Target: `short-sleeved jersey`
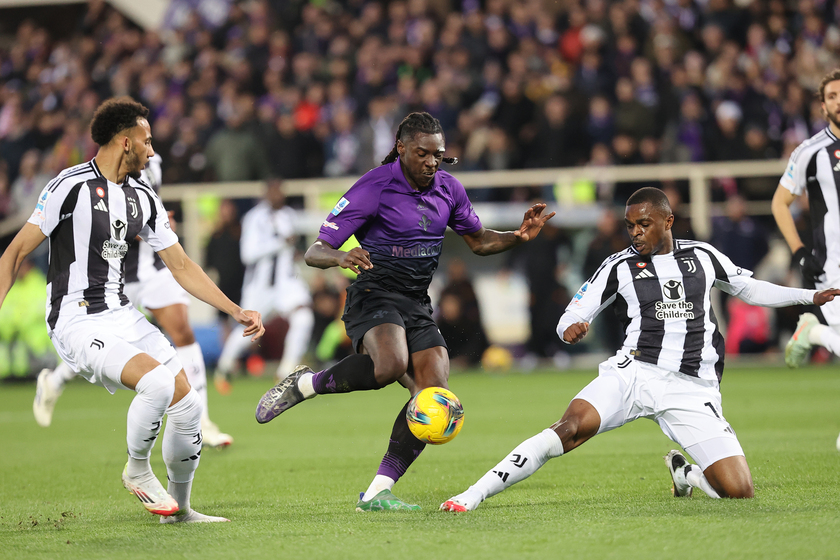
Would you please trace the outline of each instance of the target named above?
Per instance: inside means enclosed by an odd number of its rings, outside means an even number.
[[[674,251],[668,254],[642,257],[632,247],[608,257],[575,295],[565,311],[589,323],[606,307],[613,303],[616,316],[623,326],[625,335],[622,351],[644,362],[654,364],[667,370],[701,378],[721,381],[724,367],[724,340],[719,331],[711,303],[711,287],[716,287],[732,295],[738,295],[745,287],[753,272],[736,266],[729,258],[707,243],[674,239]]]
[[[64,317],[81,314],[92,314],[127,305],[129,301],[123,293],[124,263],[129,241],[140,235],[156,252],[177,243],[177,237],[171,230],[167,214],[159,197],[144,182],[127,177],[122,185],[111,183],[100,172],[94,160],[63,171],[43,189],[36,207],[28,222],[37,225],[50,242],[50,260],[47,282],[47,324],[52,331]]]
[[[282,284],[284,279],[295,277],[298,271],[294,262],[295,246],[290,241],[296,234],[298,217],[295,210],[287,206],[274,210],[266,201],[262,201],[246,213],[242,220],[242,234],[240,240],[240,255],[243,263],[246,267],[244,285],[270,287]]]
[[[129,242],[129,248],[125,260],[125,284],[144,281],[151,277],[158,271],[164,269],[165,265],[159,255],[145,242],[134,239]],[[154,193],[159,193],[159,189],[162,183],[162,158],[156,153],[149,161],[141,174],[140,180],[153,189]]]
[[[338,202],[320,228],[319,238],[335,248],[340,247],[351,235],[355,235],[362,247],[370,253],[373,270],[362,270],[355,283],[359,288],[385,290],[420,299],[424,297],[438,264],[445,231],[448,226],[460,235],[477,232],[482,227],[462,184],[446,171],[437,171],[431,187],[423,191],[415,191],[406,181],[399,160],[380,166],[363,175]]]
[[[840,199],[837,192],[840,187],[840,140],[827,127],[795,148],[791,155],[785,171],[780,180],[781,185],[795,195],[800,195],[807,191],[808,195],[813,236],[812,254],[825,270],[836,270],[840,265]]]

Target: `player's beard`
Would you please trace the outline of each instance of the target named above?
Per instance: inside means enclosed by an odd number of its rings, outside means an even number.
[[[140,157],[132,150],[128,150],[126,157],[126,166],[128,169],[127,175],[135,179],[139,179],[141,175],[142,169],[140,165]]]
[[[836,113],[830,113],[827,111],[823,111],[825,117],[839,129],[840,129],[840,114]]]

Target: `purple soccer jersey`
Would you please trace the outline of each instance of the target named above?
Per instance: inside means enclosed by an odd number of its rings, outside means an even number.
[[[438,171],[430,188],[417,192],[407,183],[398,160],[374,169],[362,176],[338,202],[320,228],[319,238],[337,249],[354,233],[362,247],[370,253],[373,269],[362,271],[355,283],[360,286],[391,291],[414,297],[421,297],[425,295],[438,264],[445,231],[448,226],[460,235],[476,232],[482,227],[463,186],[456,178],[444,171]]]

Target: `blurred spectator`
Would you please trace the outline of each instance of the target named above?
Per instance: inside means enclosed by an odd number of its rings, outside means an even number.
[[[236,303],[240,302],[245,269],[240,258],[240,247],[241,227],[236,206],[231,200],[222,200],[219,207],[216,224],[205,251],[205,270],[214,271],[217,276],[216,284],[229,299]],[[219,316],[223,318],[228,316],[220,312]]]
[[[358,138],[359,146],[357,161],[358,172],[363,173],[380,165],[382,160],[386,157],[394,145],[394,132],[399,124],[400,113],[391,96],[373,98],[368,105],[367,117],[358,124],[354,135]]]
[[[691,225],[691,218],[686,215],[682,203],[684,199],[681,189],[673,182],[666,182],[662,188],[668,199],[674,216],[674,222],[672,226],[672,234],[674,239],[682,239],[695,240],[696,236]]]
[[[569,102],[563,96],[555,95],[545,101],[543,112],[538,121],[536,134],[527,152],[526,167],[563,167],[579,165],[585,162],[589,151],[589,147],[583,127],[577,116],[570,114]]]
[[[4,161],[0,161],[0,220],[12,214],[15,210],[15,206],[10,189],[10,186],[8,178],[7,166]]]
[[[323,155],[320,149],[320,145],[310,132],[303,132],[296,128],[293,115],[289,111],[284,111],[276,118],[276,127],[268,134],[266,143],[268,160],[275,176],[291,179],[318,176],[323,165]]]
[[[25,152],[36,148],[58,169],[89,159],[94,148],[86,134],[91,111],[102,98],[131,94],[151,108],[156,148],[166,159],[165,183],[261,179],[271,172],[290,177],[363,172],[378,164],[393,114],[425,108],[442,121],[452,150],[462,153],[466,169],[492,169],[649,161],[706,161],[777,158],[825,125],[811,94],[820,76],[837,64],[840,41],[838,22],[832,2],[639,1],[624,0],[559,3],[544,8],[529,1],[455,2],[449,10],[440,2],[360,2],[321,4],[267,1],[206,3],[180,0],[169,7],[164,32],[144,32],[101,0],[79,7],[80,23],[54,32],[30,19],[0,39],[0,155],[13,182]],[[763,190],[741,180],[739,187],[750,197],[763,196]],[[294,130],[279,121],[282,114],[293,114]],[[310,154],[301,166],[300,150]]]
[[[508,259],[509,268],[522,268],[529,287],[529,319],[530,333],[526,345],[526,350],[531,357],[539,358],[554,357],[559,351],[565,351],[566,347],[557,336],[555,331],[556,325],[571,296],[558,279],[562,276],[560,252],[568,249],[570,241],[560,229],[548,222],[544,226],[540,236],[512,250]]]
[[[483,326],[478,301],[464,261],[453,257],[447,267],[446,284],[441,292],[436,312],[436,321],[448,347],[450,361],[455,368],[464,368],[478,364],[489,343]]]
[[[210,175],[214,180],[226,182],[235,181],[249,181],[265,179],[271,174],[263,146],[258,141],[257,135],[252,125],[253,101],[249,96],[239,96],[234,101],[225,122],[225,127],[217,132],[211,137],[205,152]]]
[[[747,214],[745,199],[739,195],[732,195],[726,202],[726,215],[718,217],[713,220],[713,231],[710,243],[741,266],[754,272],[768,252],[767,234],[759,223]]]
[[[353,133],[354,121],[352,113],[346,110],[340,110],[333,115],[332,124],[334,131],[327,139],[325,146],[325,153],[324,176],[344,176],[361,172],[358,159],[360,148],[359,138]]]
[[[26,152],[22,158],[18,177],[11,186],[12,208],[13,212],[30,212],[34,210],[41,192],[54,175],[40,172],[41,163],[39,151],[33,149]]]
[[[715,110],[715,126],[712,127],[706,150],[708,158],[713,161],[740,160],[748,158],[749,154],[742,130],[742,111],[739,105],[733,101],[722,101]]]

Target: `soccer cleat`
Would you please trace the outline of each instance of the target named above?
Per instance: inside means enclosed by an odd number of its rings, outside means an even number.
[[[177,502],[163,487],[151,471],[145,476],[140,479],[132,479],[127,476],[127,463],[122,475],[122,481],[125,488],[139,499],[146,509],[151,513],[165,516],[169,516],[177,513],[179,509]]]
[[[378,493],[370,501],[363,501],[364,492],[360,493],[360,499],[356,506],[356,512],[379,511],[414,511],[422,509],[419,505],[407,504],[392,494],[388,488]]]
[[[202,432],[202,446],[212,448],[224,448],[231,445],[233,442],[233,438],[228,434],[221,432],[216,424],[208,419],[206,420],[202,420],[201,426]]]
[[[839,434],[836,443],[836,448],[840,453],[840,436]]]
[[[439,509],[443,511],[458,512],[465,512],[475,510],[483,500],[482,495],[471,486],[469,489],[462,493],[452,497],[443,503]]]
[[[460,503],[457,499],[453,498],[446,501],[441,505],[439,509],[443,511],[458,512],[465,512],[470,511],[465,505]]]
[[[214,385],[218,393],[224,396],[229,395],[232,391],[232,386],[230,382],[225,374],[217,371],[214,376]]]
[[[282,381],[267,391],[260,400],[257,406],[255,415],[258,422],[262,424],[266,423],[272,420],[288,409],[305,400],[302,394],[298,388],[298,381],[303,374],[313,372],[307,365],[299,365]]]
[[[791,368],[795,368],[801,365],[807,360],[812,346],[809,337],[810,330],[820,322],[815,315],[811,313],[804,313],[799,318],[794,333],[786,344],[785,353],[785,362]]]
[[[672,489],[674,497],[691,497],[693,488],[687,481],[685,477],[685,466],[689,464],[684,455],[677,450],[671,450],[664,458],[666,464],[670,472],[673,483]]]
[[[160,523],[164,524],[181,523],[204,523],[229,522],[230,520],[226,518],[206,515],[196,512],[195,510],[189,509],[188,511],[180,510],[170,516],[162,517],[160,519]]]
[[[33,413],[38,424],[43,427],[50,426],[54,408],[60,395],[62,394],[63,389],[55,390],[48,379],[53,370],[45,368],[39,374],[37,378],[36,393],[33,403]]]

